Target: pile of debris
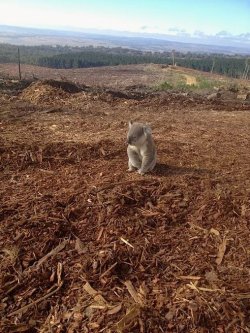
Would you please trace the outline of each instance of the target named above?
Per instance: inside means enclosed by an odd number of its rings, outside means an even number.
[[[78,93],[82,91],[82,89],[72,83],[62,81],[50,80],[46,80],[42,81],[36,81],[30,84],[27,88],[23,90],[19,97],[20,97],[24,100],[31,102],[36,105],[42,103],[47,104],[64,103],[64,100],[66,100],[74,93]]]

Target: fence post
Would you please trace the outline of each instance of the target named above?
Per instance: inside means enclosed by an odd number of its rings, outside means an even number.
[[[175,51],[173,48],[172,53],[172,65],[175,66]]]
[[[21,80],[21,72],[20,57],[20,51],[18,47],[18,64],[19,76],[19,80]]]

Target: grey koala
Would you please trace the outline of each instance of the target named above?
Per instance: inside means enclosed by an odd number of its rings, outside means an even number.
[[[127,152],[129,161],[128,162],[128,167],[129,167],[128,171],[132,171],[138,168],[138,173],[142,175],[149,171],[153,170],[156,164],[156,150],[150,127],[142,123],[134,122],[129,121],[129,130],[127,136],[127,144],[128,142]]]

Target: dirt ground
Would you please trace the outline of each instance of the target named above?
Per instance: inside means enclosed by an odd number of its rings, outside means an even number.
[[[0,252],[1,332],[118,332],[149,333],[172,332],[250,332],[250,156],[249,152],[250,134],[250,104],[246,101],[208,100],[199,96],[174,92],[156,93],[137,93],[89,89],[78,90],[69,85],[38,81],[31,84],[5,81],[0,94],[0,200]],[[127,172],[126,140],[127,124],[130,119],[150,123],[158,152],[158,162],[154,171],[144,176]]]
[[[160,84],[166,81],[174,85],[178,82],[182,82],[188,85],[194,85],[197,83],[197,79],[202,78],[209,81],[212,80],[218,85],[223,86],[235,84],[245,86],[250,90],[250,82],[246,80],[235,79],[224,76],[176,66],[170,66],[158,64],[123,65],[91,68],[61,69],[57,69],[21,64],[22,78],[27,80],[32,79],[48,79],[61,80],[73,82],[77,84],[83,84],[93,86],[103,86],[115,89],[122,89],[137,86],[141,86],[145,89],[149,87],[156,87]],[[18,65],[12,63],[8,64],[0,64],[0,77],[18,78]]]
[[[157,65],[152,64],[146,65],[132,65],[128,66],[124,65],[92,68],[66,69],[55,69],[43,67],[22,64],[21,68],[22,70],[22,75],[24,79],[31,79],[34,77],[40,79],[45,79],[49,78],[59,80],[64,80],[66,79],[76,83],[84,84],[94,86],[100,86],[104,84],[107,87],[122,88],[135,85],[150,85],[157,84],[165,80],[169,76],[168,72]],[[5,76],[18,77],[18,68],[16,64],[0,64],[0,75]]]

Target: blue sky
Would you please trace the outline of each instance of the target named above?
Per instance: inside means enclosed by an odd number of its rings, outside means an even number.
[[[222,35],[229,33],[235,35],[250,33],[250,0],[140,0],[49,0],[0,0],[0,24],[37,27],[68,27],[96,29],[105,29],[124,31],[148,33],[159,33],[177,35],[183,35],[187,34],[196,35],[215,35],[223,31]]]

